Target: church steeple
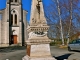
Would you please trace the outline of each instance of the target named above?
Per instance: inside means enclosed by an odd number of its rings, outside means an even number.
[[[40,24],[45,24],[46,22],[46,20],[44,16],[44,12],[42,0],[32,0],[31,12],[30,25],[34,25],[37,24],[35,25]]]

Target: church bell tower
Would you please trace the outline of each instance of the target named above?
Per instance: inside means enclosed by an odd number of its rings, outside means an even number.
[[[26,41],[28,36],[27,35],[27,31],[26,30],[27,26],[27,22],[26,17],[27,11],[23,10],[22,5],[22,0],[6,0],[6,8],[2,9],[0,12],[1,19],[0,22],[0,33],[1,31],[0,36],[0,46],[2,47],[15,46],[20,46],[24,45],[25,41]]]
[[[7,15],[8,13],[7,19],[8,17],[7,22],[9,23],[9,27],[8,32],[9,30],[9,36],[8,34],[9,38],[9,44],[11,45],[15,44],[16,46],[16,44],[23,45],[26,39],[26,30],[25,32],[26,28],[26,18],[24,17],[26,17],[26,15],[27,12],[22,9],[22,4],[21,0],[7,0]],[[23,16],[24,15],[25,13],[25,16]],[[24,18],[25,18],[24,20],[23,18]],[[23,14],[23,12],[24,12],[24,13]]]
[[[52,57],[50,52],[50,48],[49,44],[51,41],[47,36],[48,31],[49,27],[47,24],[47,23],[46,19],[44,15],[43,2],[42,4],[43,0],[32,0],[31,11],[30,25],[27,29],[28,33],[29,33],[29,37],[27,41],[26,40],[27,46],[27,56],[24,57],[23,60],[54,60],[56,59]]]

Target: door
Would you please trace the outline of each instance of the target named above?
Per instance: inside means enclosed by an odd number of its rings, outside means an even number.
[[[11,44],[17,44],[17,35],[12,35],[11,38]]]
[[[17,35],[14,35],[13,40],[14,38],[14,44],[17,44]]]

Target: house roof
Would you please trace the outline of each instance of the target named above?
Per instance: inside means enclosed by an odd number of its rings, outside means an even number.
[[[80,32],[78,32],[70,37],[72,39],[70,40],[78,39],[80,35]]]

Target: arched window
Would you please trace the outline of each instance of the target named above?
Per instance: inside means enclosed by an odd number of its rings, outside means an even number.
[[[11,14],[11,25],[13,25],[13,14]]]
[[[16,26],[17,26],[18,22],[17,24],[18,21],[18,18],[17,11],[14,9],[12,9],[11,14],[11,25]]]
[[[15,14],[15,24],[17,24],[17,14]]]
[[[14,1],[17,2],[17,0]]]

